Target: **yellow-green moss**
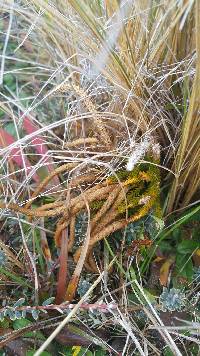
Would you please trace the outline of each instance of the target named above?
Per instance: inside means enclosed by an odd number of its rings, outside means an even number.
[[[124,185],[129,187],[129,190],[126,196],[126,202],[125,200],[119,205],[118,210],[121,213],[125,213],[129,209],[134,208],[138,206],[137,212],[133,218],[138,219],[144,216],[148,213],[150,209],[154,208],[154,214],[159,217],[161,217],[160,198],[160,173],[157,164],[160,163],[149,155],[145,159],[148,163],[143,163],[138,165],[130,172],[123,170],[116,172],[118,178]],[[109,177],[109,183],[117,182],[116,176]],[[147,202],[144,204],[139,204],[142,198],[147,199]]]
[[[107,183],[110,184],[118,183],[120,181],[124,187],[129,187],[128,191],[126,195],[126,200],[119,204],[118,208],[118,212],[123,215],[128,211],[130,213],[127,215],[135,221],[146,215],[151,209],[154,209],[154,215],[160,218],[161,217],[160,196],[160,173],[158,165],[159,161],[154,159],[150,153],[144,159],[148,162],[139,164],[131,171],[123,169],[118,170],[115,175],[112,176],[107,179]],[[106,200],[101,200],[92,202],[90,207],[94,212],[100,209],[105,201]],[[142,204],[141,199],[147,199],[146,203]]]
[[[105,201],[106,200],[101,200],[97,201],[93,201],[90,205],[91,210],[99,210],[103,205]]]

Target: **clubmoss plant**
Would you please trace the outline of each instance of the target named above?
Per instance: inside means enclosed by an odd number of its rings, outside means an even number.
[[[1,248],[0,251],[0,266],[4,266],[7,260],[7,258],[5,253]]]
[[[168,289],[164,287],[162,294],[160,296],[159,300],[162,307],[163,311],[171,311],[169,312],[176,311],[180,311],[184,309],[186,305],[186,296],[184,292],[182,290],[174,288]]]

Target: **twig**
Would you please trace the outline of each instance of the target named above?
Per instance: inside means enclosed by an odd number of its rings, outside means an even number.
[[[76,313],[79,309],[80,307],[83,303],[88,297],[92,291],[99,283],[102,279],[104,275],[104,271],[97,279],[85,294],[81,299],[73,308],[71,311],[66,317],[58,326],[47,339],[43,344],[36,352],[34,356],[39,356],[48,346],[52,341],[58,334],[62,329],[70,320]]]
[[[63,313],[64,310],[72,309],[78,305],[67,302],[63,302],[65,303],[57,304],[52,304],[44,306],[40,305],[35,306],[28,306],[14,307],[16,308],[10,307],[5,307],[0,309],[0,313],[2,313],[9,309],[13,311],[26,311],[28,312],[34,310],[42,311],[44,310],[48,311],[49,310],[56,310],[62,313]],[[112,303],[107,304],[105,303],[91,303],[93,304],[87,303],[83,303],[79,305],[79,308],[83,310],[97,310],[101,311],[105,313],[110,311],[112,309],[117,309],[119,305]],[[136,310],[141,309],[141,306],[139,309],[139,306]]]

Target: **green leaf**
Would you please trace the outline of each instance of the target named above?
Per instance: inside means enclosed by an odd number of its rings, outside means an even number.
[[[178,253],[186,255],[184,254],[192,254],[194,251],[195,250],[199,248],[200,247],[200,243],[196,241],[190,240],[183,240],[182,242],[178,244],[177,251]]]
[[[159,234],[158,244],[165,238],[168,236],[170,236],[174,230],[187,223],[196,216],[198,216],[199,213],[200,215],[200,206],[197,206],[197,207],[193,209],[189,212],[176,221],[173,225],[168,228],[164,229]]]
[[[9,321],[4,319],[5,320],[0,321],[0,328],[5,329],[9,328]]]
[[[188,222],[200,222],[200,210],[199,210],[194,213],[196,214],[194,214],[189,218]],[[189,212],[193,211],[191,210],[193,209],[189,210]]]
[[[163,355],[166,356],[173,356],[174,354],[169,347],[168,345],[163,351]]]
[[[1,108],[0,110],[0,118],[2,118],[5,114],[5,113]]]
[[[174,248],[170,245],[170,241],[168,240],[163,240],[159,245],[159,250],[160,248],[161,252],[166,253],[168,255],[170,255],[174,250]]]
[[[18,319],[20,320],[15,320],[12,325],[13,325],[14,330],[18,330],[28,326],[33,325],[33,324],[30,320],[26,319]],[[45,340],[45,338],[41,331],[32,332],[34,331],[29,331],[24,334],[24,337],[36,338],[41,340]]]
[[[34,356],[36,351],[37,350],[32,349],[26,352],[26,356]],[[39,355],[44,356],[52,356],[52,354],[46,351],[44,351]]]
[[[192,239],[196,241],[199,241],[199,229],[200,229],[198,225],[196,228],[195,226],[192,230]]]
[[[20,285],[31,288],[33,288],[30,283],[29,285],[24,279],[13,273],[9,271],[1,266],[0,267],[0,273],[4,274],[7,277],[16,282]]]
[[[132,281],[133,279],[133,281],[137,279],[136,276],[136,274],[132,266],[131,265],[129,272],[130,270],[130,277]]]
[[[26,314],[27,312],[25,308],[22,312],[22,318],[25,318],[26,316]]]
[[[31,325],[32,323],[30,320],[26,319],[18,319],[14,321],[13,324],[12,323],[14,329],[17,330],[18,330],[27,326]]]
[[[14,83],[15,85],[15,80],[13,75],[9,73],[5,74],[3,78],[4,80],[4,85],[9,86],[7,87],[12,87],[13,85]]]
[[[93,355],[97,356],[106,356],[107,354],[108,353],[104,350],[99,350],[95,351],[95,354]],[[94,354],[90,354],[92,355]]]
[[[177,241],[181,238],[181,229],[178,228],[176,229],[173,231],[172,230],[172,235],[174,240]]]
[[[190,352],[190,355],[195,356],[199,356],[199,346],[197,344],[193,344],[193,345],[190,346],[192,347],[188,347],[188,351]]]
[[[156,302],[156,297],[151,293],[150,292],[150,291],[145,288],[143,290],[147,298],[153,306],[153,303],[155,306]]]
[[[14,123],[12,122],[9,123],[4,126],[6,127],[4,127],[7,132],[11,135],[17,139],[17,135]]]
[[[192,281],[194,272],[193,265],[191,258],[192,257],[188,254],[186,255],[181,254],[177,254],[176,257],[176,267],[177,275],[185,278],[190,281]]]
[[[0,312],[0,326],[3,321],[4,323],[4,312]]]

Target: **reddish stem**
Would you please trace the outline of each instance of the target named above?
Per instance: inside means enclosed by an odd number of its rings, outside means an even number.
[[[56,299],[56,304],[61,304],[64,300],[66,291],[67,277],[67,270],[68,250],[68,228],[62,231],[61,243],[60,258],[59,256],[60,266],[58,276],[57,292]]]

